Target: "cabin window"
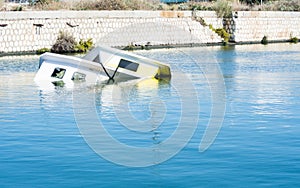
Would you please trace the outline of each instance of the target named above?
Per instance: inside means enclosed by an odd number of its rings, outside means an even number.
[[[72,80],[79,81],[84,81],[86,76],[85,74],[77,72],[74,72],[73,77],[72,75]]]
[[[119,67],[129,70],[134,71],[136,72],[139,66],[139,64],[132,62],[127,60],[121,59],[119,63]]]
[[[60,79],[62,79],[66,71],[67,70],[62,68],[56,67],[53,72],[51,76],[52,77]]]

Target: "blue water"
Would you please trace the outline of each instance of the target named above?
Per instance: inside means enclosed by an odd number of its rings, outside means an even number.
[[[211,47],[151,50],[135,52],[170,64],[175,77],[169,82],[159,82],[151,80],[144,83],[134,84],[128,82],[111,85],[102,84],[95,86],[84,87],[74,90],[62,87],[44,88],[32,81],[38,68],[38,56],[0,57],[0,187],[222,187],[300,187],[300,167],[300,44],[273,44],[268,46],[258,45],[250,45],[231,47]],[[88,93],[94,95],[94,109],[107,132],[120,142],[141,148],[156,145],[171,137],[176,130],[182,114],[181,97],[188,97],[199,106],[198,121],[196,130],[185,147],[167,161],[147,167],[130,167],[114,163],[97,154],[87,143],[79,130],[74,113],[79,109],[74,109],[74,91],[86,95]],[[199,144],[212,116],[213,102],[212,95],[224,92],[220,88],[211,89],[208,79],[215,80],[216,74],[207,74],[198,67],[210,64],[217,64],[222,72],[226,91],[226,109],[222,126],[219,133],[211,146],[205,152],[199,152]],[[123,113],[124,103],[123,97],[115,101],[110,98],[112,89],[115,85],[121,96],[128,94],[129,98],[125,102],[129,107],[132,116],[140,121],[147,121],[151,116],[151,112],[157,113],[158,127],[153,131],[142,133],[123,127],[116,117],[116,113]],[[148,107],[153,97],[159,96],[165,108],[160,108],[161,104],[152,112]],[[197,95],[188,91],[183,94],[175,86],[184,88],[187,82],[192,84]],[[82,106],[82,114],[88,114],[84,104],[88,104],[88,98],[77,98]],[[177,79],[181,70],[189,81]],[[122,160],[131,155],[129,153],[118,156]],[[117,102],[114,107],[111,102]],[[160,113],[166,113],[161,118]]]

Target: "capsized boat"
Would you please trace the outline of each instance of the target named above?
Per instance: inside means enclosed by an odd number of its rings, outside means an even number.
[[[49,81],[53,83],[56,82],[71,83],[75,81],[84,81],[88,83],[92,83],[101,82],[107,80],[124,80],[144,78],[170,79],[171,73],[169,65],[141,56],[121,50],[103,46],[97,46],[83,57],[70,56],[52,53],[45,53],[40,56],[39,65],[39,69],[35,77],[35,81],[40,82]]]

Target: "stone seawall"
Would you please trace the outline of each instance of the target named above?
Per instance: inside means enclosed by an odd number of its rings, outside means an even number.
[[[211,11],[200,11],[196,12],[188,11],[31,11],[25,11],[23,12],[0,12],[0,54],[24,52],[32,52],[45,47],[50,48],[54,43],[58,35],[59,31],[66,31],[72,34],[78,40],[92,38],[93,42],[116,47],[120,46],[135,45],[188,45],[220,43],[222,40],[218,35],[210,30],[208,26],[204,26],[198,20],[204,20],[207,25],[212,24],[214,28],[222,28],[224,23],[222,19],[217,18],[215,13]],[[233,39],[237,42],[258,42],[266,35],[269,40],[278,41],[287,40],[291,37],[295,37],[300,38],[300,12],[237,12],[233,20],[234,25],[229,26],[234,35]]]
[[[261,41],[264,36],[267,36],[268,40],[277,41],[281,41],[288,40],[292,37],[300,38],[300,12],[271,12],[258,11],[246,12],[242,11],[237,13],[237,18],[234,18],[236,26],[235,31],[235,42],[254,42]]]
[[[19,52],[28,52],[37,50],[45,47],[50,48],[54,43],[58,35],[59,31],[66,31],[72,34],[78,40],[92,38],[95,43],[100,43],[104,45],[115,46],[125,46],[133,44],[144,45],[144,44],[153,45],[169,45],[196,44],[217,43],[222,41],[220,37],[213,32],[207,27],[202,26],[200,23],[192,19],[192,12],[188,11],[175,12],[171,11],[78,11],[41,11],[39,12],[0,12],[0,53]]]

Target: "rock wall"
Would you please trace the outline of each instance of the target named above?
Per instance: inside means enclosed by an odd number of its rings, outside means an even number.
[[[137,45],[189,45],[213,43],[218,43],[222,41],[220,37],[210,30],[207,25],[212,24],[214,28],[224,27],[224,20],[217,18],[213,11],[199,11],[195,12],[189,11],[31,11],[26,11],[22,12],[0,12],[0,54],[20,52],[28,52],[35,51],[44,47],[49,48],[53,45],[58,35],[59,31],[66,31],[72,34],[78,40],[92,38],[93,42],[116,47],[120,46]],[[232,40],[243,43],[246,42],[259,42],[266,35],[269,40],[278,41],[287,40],[291,37],[295,37],[300,38],[300,12],[270,12],[256,11],[244,12],[242,11],[234,13],[234,17],[232,23],[236,24],[227,28],[232,30]]]
[[[236,26],[235,31],[235,42],[256,42],[261,41],[264,36],[267,36],[268,40],[278,41],[282,41],[290,39],[290,37],[295,37],[300,38],[300,12],[271,12],[256,11],[246,12],[240,11],[242,12],[237,12],[236,18],[234,18]]]
[[[200,23],[192,19],[192,12],[188,11],[175,12],[173,11],[43,11],[31,12],[0,12],[0,53],[28,52],[37,50],[45,47],[50,48],[54,43],[58,35],[59,31],[66,31],[72,34],[78,40],[92,38],[94,43],[98,43],[111,46],[125,46],[133,44],[142,45],[146,44],[155,45],[171,45],[194,44],[201,44],[221,42],[221,38],[218,36],[207,27],[203,27]]]

